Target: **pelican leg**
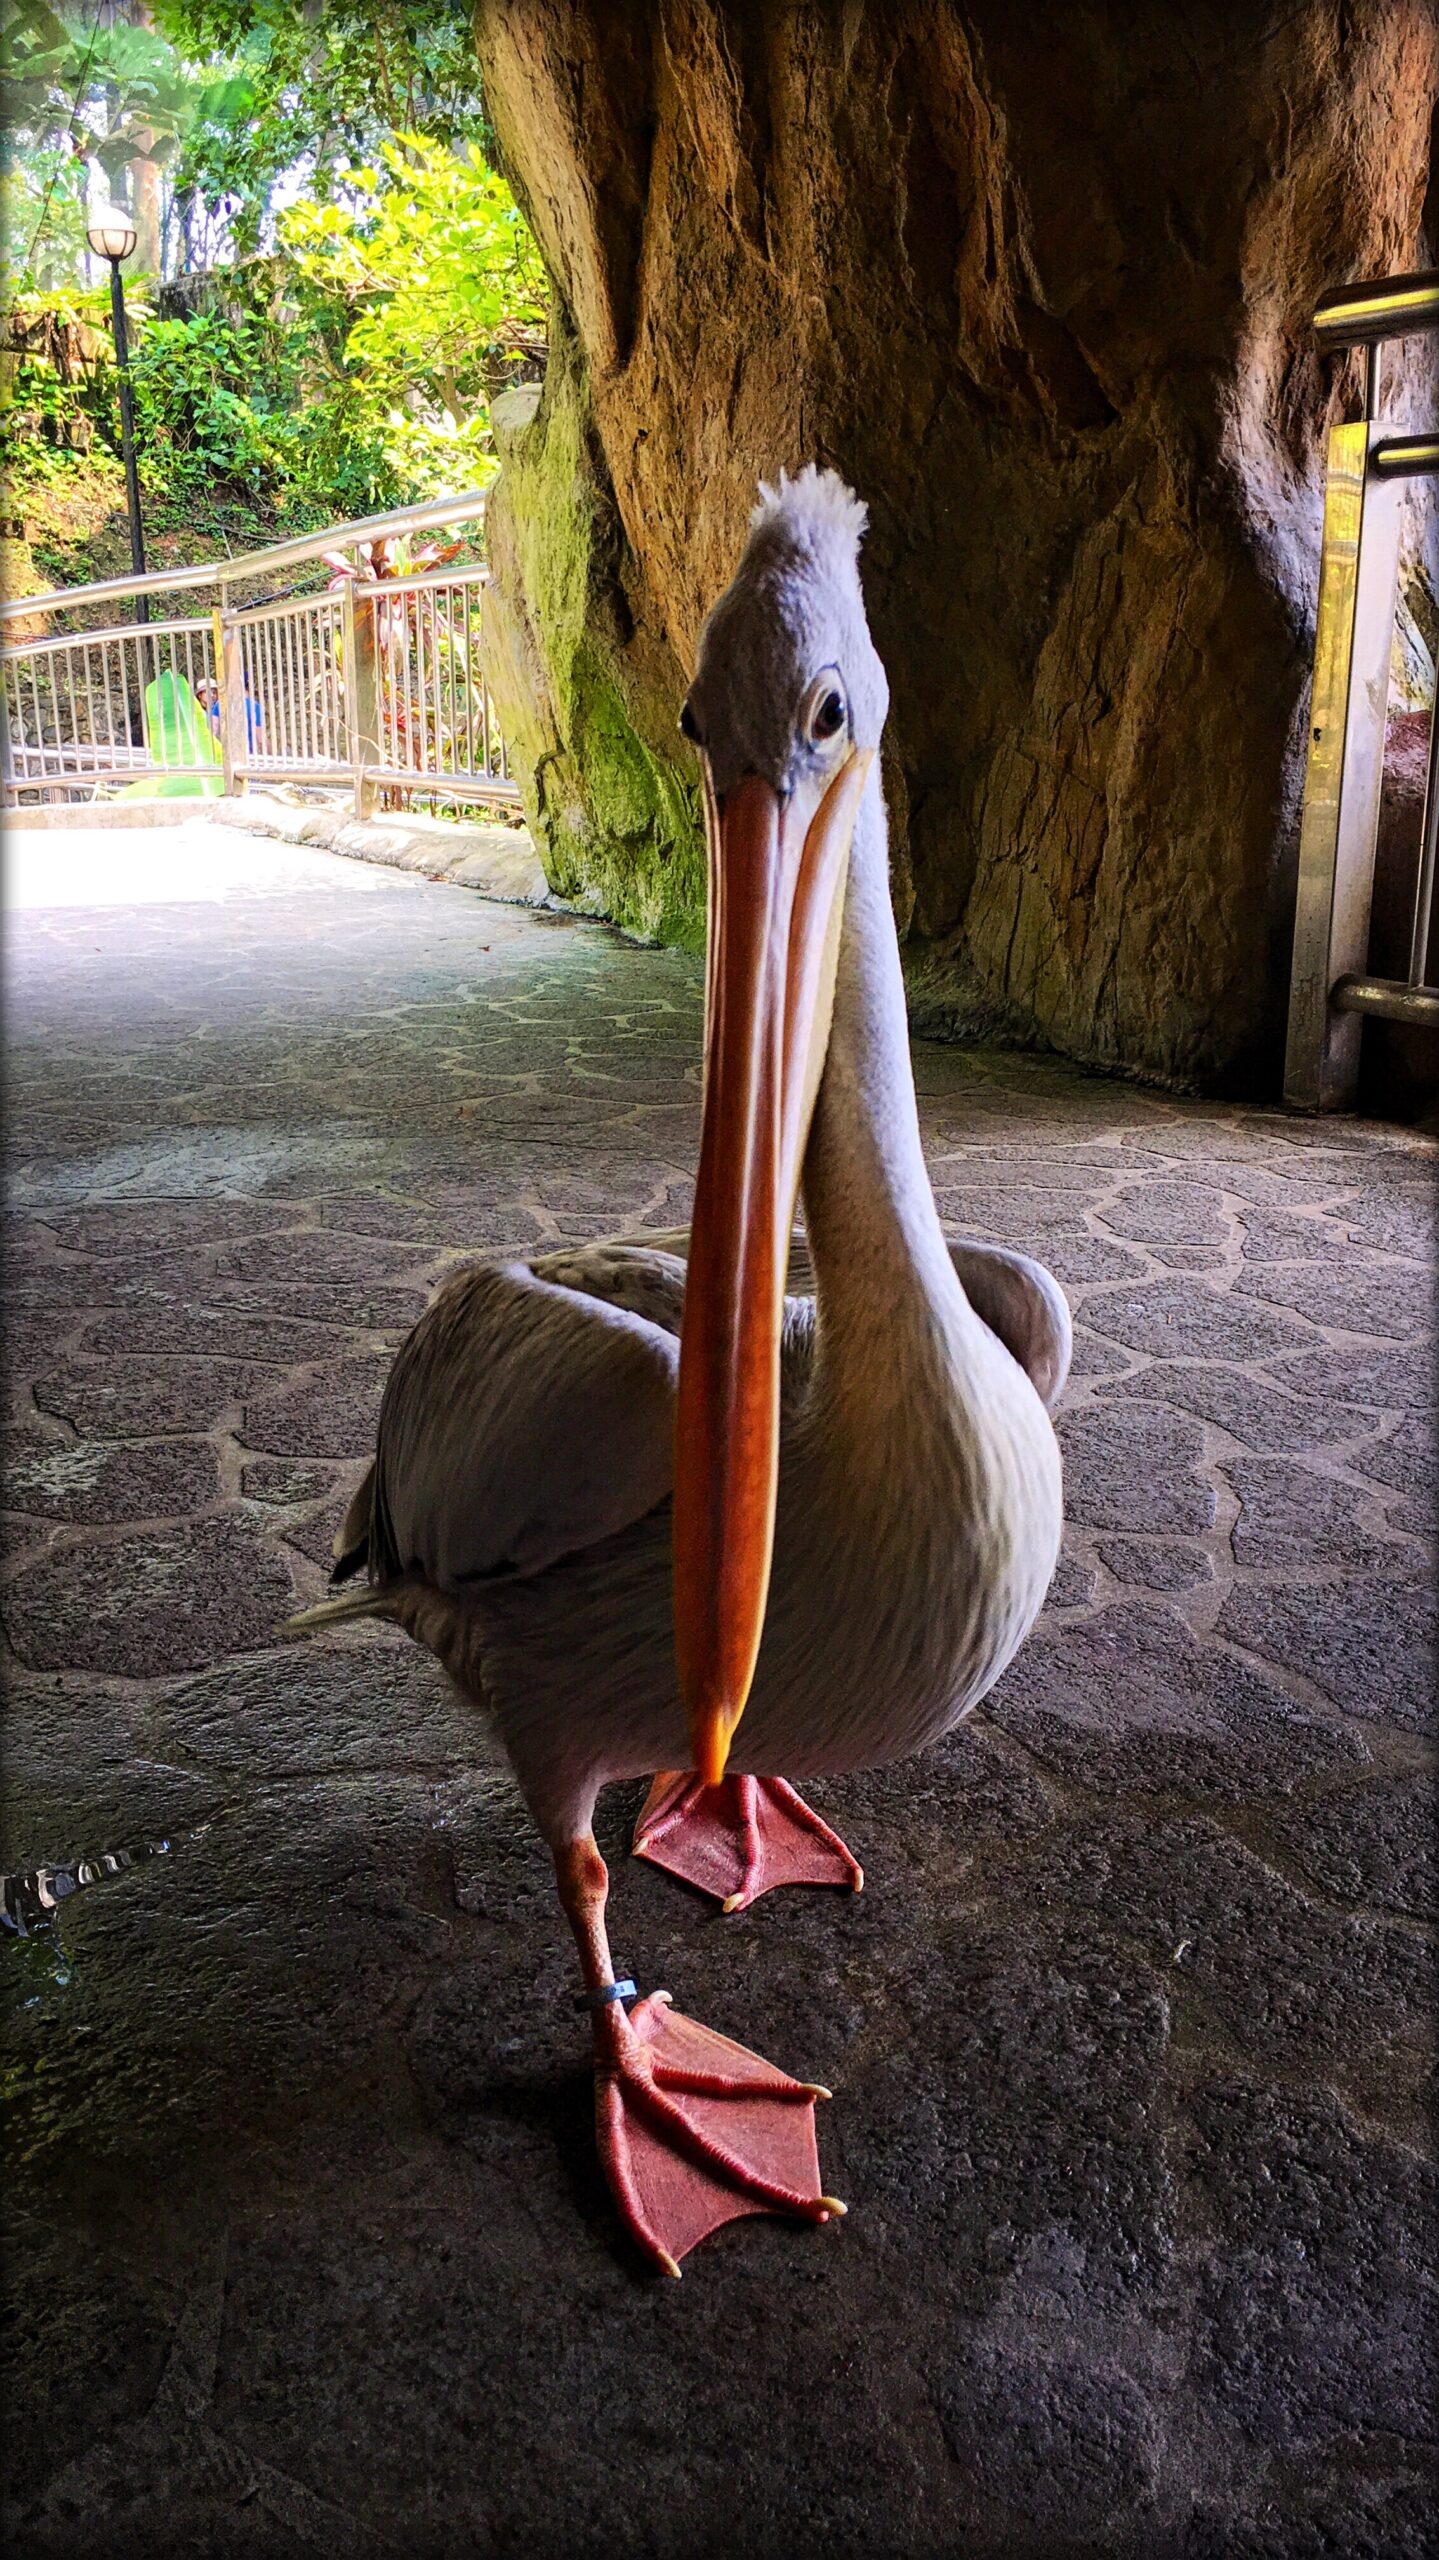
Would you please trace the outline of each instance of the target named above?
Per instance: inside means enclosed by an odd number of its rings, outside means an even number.
[[[794,2080],[745,2048],[677,2012],[664,1991],[640,1999],[627,2014],[625,1987],[616,1983],[604,1921],[608,1874],[592,1836],[555,1848],[558,1887],[579,1948],[594,2028],[597,2142],[611,2192],[628,2231],[654,2265],[677,2278],[682,2257],[711,2232],[735,2218],[777,2212],[819,2224],[845,2212],[842,2203],[821,2193],[813,2107],[826,2089]]]
[[[743,1909],[775,1886],[802,1883],[840,1885],[858,1893],[863,1887],[863,1870],[841,1839],[784,1779],[729,1775],[717,1786],[707,1786],[694,1774],[666,1772],[656,1777],[636,1828],[632,1851],[719,1899],[726,1914]]]

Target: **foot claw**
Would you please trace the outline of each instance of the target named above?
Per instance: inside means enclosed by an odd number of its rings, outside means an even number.
[[[657,2253],[659,2266],[664,2274],[676,2280],[682,2280],[682,2270],[678,2262],[668,2252],[661,2250]]]
[[[828,2196],[822,2196],[819,2201],[829,2215],[839,2218],[844,2218],[847,2214],[848,2208],[840,2199]]]

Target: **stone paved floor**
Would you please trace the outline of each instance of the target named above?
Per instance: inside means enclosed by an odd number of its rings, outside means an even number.
[[[685,1216],[696,1129],[697,971],[569,920],[490,907],[464,892],[191,826],[167,834],[14,838],[23,912],[8,934],[12,1031],[7,1864],[170,1842],[7,1947],[16,2116],[7,2410],[14,2546],[31,2554],[787,2554],[1405,2555],[1431,2549],[1433,1807],[1429,1788],[1433,1149],[1409,1134],[1173,1102],[1023,1058],[924,1048],[916,1059],[936,1183],[953,1225],[1036,1248],[1072,1291],[1080,1348],[1065,1414],[1070,1534],[1045,1621],[983,1713],[920,1764],[814,1792],[865,1861],[865,1896],[779,1895],[731,1922],[621,1854],[633,1796],[606,1803],[617,1953],[709,2021],[835,2087],[821,2148],[851,2218],[827,2232],[738,2225],[693,2260],[683,2286],[647,2280],[622,2247],[592,2160],[583,2038],[548,1871],[504,1777],[426,1659],[382,1631],[279,1647],[275,1619],[318,1588],[332,1523],[367,1445],[388,1357],[448,1255]]]

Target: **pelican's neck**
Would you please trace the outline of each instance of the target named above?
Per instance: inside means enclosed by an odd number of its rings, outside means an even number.
[[[830,1038],[803,1168],[805,1217],[816,1281],[822,1358],[838,1384],[846,1374],[862,1383],[871,1350],[883,1346],[886,1368],[905,1340],[933,1343],[937,1333],[960,1341],[976,1323],[945,1244],[923,1154],[911,1061],[904,990],[890,897],[886,827],[877,758],[860,807],[850,860]]]

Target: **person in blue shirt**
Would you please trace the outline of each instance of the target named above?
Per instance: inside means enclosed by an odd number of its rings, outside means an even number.
[[[218,737],[221,727],[221,705],[218,685],[214,679],[207,677],[200,680],[196,687],[197,696],[205,707],[213,731]],[[247,688],[245,694],[247,746],[251,753],[257,752],[262,742],[264,721],[262,710]]]

